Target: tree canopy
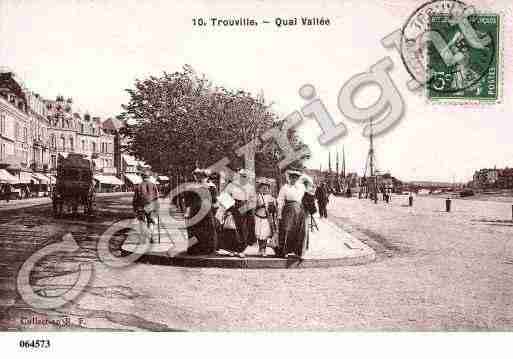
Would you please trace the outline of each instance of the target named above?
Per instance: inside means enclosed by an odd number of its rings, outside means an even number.
[[[131,154],[144,161],[159,173],[169,173],[177,170],[183,173],[189,173],[196,166],[208,167],[224,157],[230,158],[230,167],[234,169],[244,166],[243,157],[236,156],[236,150],[261,136],[267,130],[275,126],[283,126],[283,121],[272,109],[272,104],[266,103],[263,94],[256,96],[242,90],[234,90],[215,86],[204,76],[200,76],[189,66],[184,66],[181,72],[165,73],[160,77],[152,76],[144,80],[135,80],[134,88],[125,90],[131,95],[128,104],[124,105],[120,119],[129,120],[120,133],[127,139],[126,150]],[[277,164],[283,156],[278,146],[272,139],[255,147],[255,167],[257,176],[275,177],[277,171]],[[295,149],[307,148],[305,144],[301,142],[294,130],[289,130],[288,135],[291,143]],[[302,168],[304,158],[292,164]]]

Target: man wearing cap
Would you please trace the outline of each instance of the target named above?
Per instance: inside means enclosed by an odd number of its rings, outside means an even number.
[[[148,171],[144,171],[142,175],[143,180],[140,184],[136,185],[134,190],[133,205],[134,212],[136,213],[138,218],[145,221],[150,232],[150,243],[153,243],[153,233],[154,225],[157,221],[159,206],[159,192],[156,184],[151,181],[151,175]]]

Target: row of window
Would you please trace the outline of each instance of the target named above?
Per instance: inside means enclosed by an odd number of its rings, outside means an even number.
[[[50,121],[53,127],[59,127],[65,129],[76,129],[76,125],[74,124],[74,120],[70,118],[51,118],[50,116]],[[80,123],[80,134],[88,134],[98,136],[101,134],[101,129],[97,128],[92,124],[86,126],[84,123]]]
[[[102,160],[104,161],[100,162],[103,166],[103,168],[110,168],[114,167],[112,159],[104,159]],[[51,166],[52,168],[56,168],[57,166],[57,157],[56,155],[52,155],[51,158]]]
[[[22,122],[15,120],[13,127],[9,127],[9,125],[11,118],[8,118],[8,114],[0,110],[0,135],[10,138],[13,138],[18,141],[28,144],[30,139],[46,142],[47,130],[44,125],[43,125],[37,121],[31,123],[31,127],[29,128]],[[113,145],[112,143],[102,141],[98,143],[94,141],[88,141],[83,139],[77,144],[72,136],[66,137],[53,134],[50,137],[50,147],[65,152],[73,152],[77,149],[83,153],[87,152],[114,153]],[[0,158],[5,159],[6,154],[5,149],[5,144],[0,149],[2,150]],[[25,163],[27,163],[28,155],[24,153],[23,158]],[[108,162],[105,166],[111,166]]]
[[[59,146],[57,146],[56,137],[55,135],[51,135],[51,147],[56,148],[58,147],[64,149],[68,149],[73,152],[74,148],[74,141],[73,137],[69,137],[68,142],[69,146],[67,146],[66,139],[63,135],[59,139]],[[84,152],[88,151],[88,148],[92,152],[97,152],[97,142],[90,142],[88,147],[86,140],[82,140],[80,149]],[[100,145],[100,153],[113,153],[112,145],[103,141]]]
[[[16,140],[23,140],[26,144],[28,137],[28,128],[24,126],[22,129],[18,122],[16,122],[15,125],[15,136]]]
[[[3,143],[1,143],[0,146],[0,161],[4,160],[6,157],[6,145]]]
[[[5,113],[0,113],[0,135],[5,135],[7,131],[6,126],[6,117]]]

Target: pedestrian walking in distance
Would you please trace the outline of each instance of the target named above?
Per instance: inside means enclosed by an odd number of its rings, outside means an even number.
[[[327,218],[327,205],[329,202],[329,194],[325,182],[321,182],[319,186],[317,188],[315,192],[315,196],[317,200],[319,209],[319,213],[320,217]]]
[[[157,222],[157,218],[159,209],[159,192],[156,184],[151,181],[151,176],[148,170],[142,174],[143,181],[134,187],[133,206],[134,211],[138,219],[145,222],[147,226],[148,234],[151,243],[153,243],[153,239],[154,227]]]

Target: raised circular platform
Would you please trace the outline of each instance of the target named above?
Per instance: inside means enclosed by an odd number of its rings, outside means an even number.
[[[161,242],[150,245],[149,249],[137,244],[137,241],[128,239],[123,245],[121,250],[123,255],[129,255],[136,254],[140,256],[138,261],[144,263],[190,267],[242,268],[252,269],[275,268],[304,268],[360,265],[374,261],[376,257],[374,250],[327,220],[323,219],[317,219],[318,229],[310,232],[309,247],[302,259],[296,258],[279,258],[274,256],[273,250],[269,248],[267,257],[258,256],[256,245],[248,247],[243,258],[233,256],[216,254],[210,255],[188,255],[185,251],[189,244],[183,231],[173,228],[161,231]]]

